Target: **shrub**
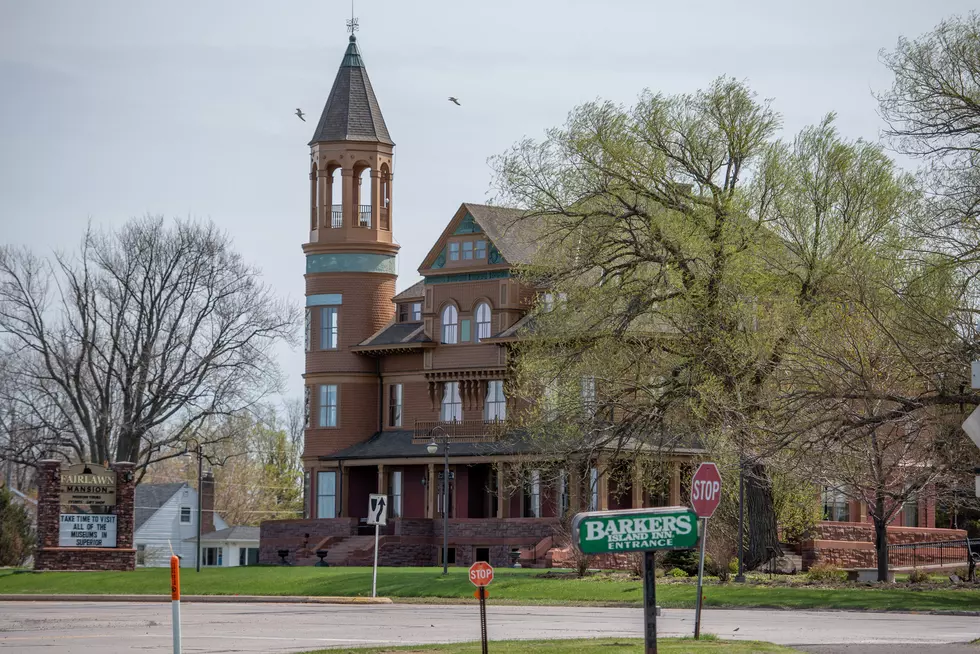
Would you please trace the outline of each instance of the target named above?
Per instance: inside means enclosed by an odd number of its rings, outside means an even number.
[[[4,487],[0,487],[0,566],[19,566],[24,564],[30,556],[35,542],[35,536],[29,515],[25,508],[13,501],[13,495]]]
[[[930,578],[928,573],[915,568],[909,573],[908,578],[909,583],[915,584],[928,582]]]
[[[655,568],[655,577],[658,578],[663,578],[665,575],[665,570],[662,568],[659,567]]]
[[[829,563],[817,563],[809,568],[806,574],[807,581],[822,582],[843,582],[847,580],[847,572],[834,565]]]
[[[679,569],[686,573],[685,576],[693,576],[697,574],[698,566],[698,557],[699,555],[697,550],[672,550],[662,557],[662,562],[665,568],[670,569]]]
[[[674,567],[667,574],[672,577],[677,578],[686,578],[690,576],[686,571],[678,567]]]

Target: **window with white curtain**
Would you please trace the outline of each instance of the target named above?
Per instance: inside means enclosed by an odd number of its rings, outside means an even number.
[[[490,306],[485,302],[478,305],[475,312],[476,324],[475,340],[478,342],[483,339],[491,337],[491,313]]]
[[[442,343],[447,344],[456,344],[458,341],[458,312],[455,306],[450,304],[445,307],[442,312]]]
[[[337,385],[331,384],[329,385],[320,385],[319,410],[319,427],[337,427]]]
[[[503,391],[503,380],[492,380],[488,382],[488,388],[485,403],[484,418],[488,421],[506,420],[506,400]]]
[[[444,393],[441,408],[441,420],[447,422],[462,420],[462,406],[458,382],[446,382],[444,385]]]
[[[321,307],[320,342],[320,349],[336,349],[338,346],[338,307]]]
[[[594,376],[586,375],[581,378],[581,399],[583,408],[589,416],[594,416],[596,411],[596,381]]]
[[[337,471],[327,471],[325,472],[319,472],[317,478],[317,518],[337,518],[337,513],[336,497],[337,493]]]

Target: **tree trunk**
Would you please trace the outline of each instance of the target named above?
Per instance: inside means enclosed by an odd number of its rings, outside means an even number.
[[[772,559],[782,555],[779,544],[773,495],[772,483],[764,464],[756,461],[745,470],[745,502],[748,543],[744,558],[744,567],[748,570],[757,568]]]
[[[883,518],[885,509],[883,494],[878,493],[876,499],[875,514],[872,518],[875,526],[875,539],[877,566],[877,578],[878,582],[888,582],[888,577],[889,564],[888,557],[888,547],[887,524]]]

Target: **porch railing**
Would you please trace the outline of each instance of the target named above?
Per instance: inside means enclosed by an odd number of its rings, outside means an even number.
[[[342,205],[331,205],[331,228],[341,228],[343,225],[343,218]]]
[[[443,429],[448,437],[449,442],[490,442],[498,440],[506,425],[506,421],[494,420],[465,420],[461,421],[415,421],[413,443],[418,444],[428,443],[433,438],[432,431],[437,427]],[[441,433],[437,435],[436,441],[441,441],[443,437]]]
[[[359,205],[359,227],[371,227],[372,211],[371,205]]]
[[[980,553],[980,541],[967,539],[957,540],[897,544],[888,546],[889,567],[895,568],[929,566],[940,566],[950,564],[960,564],[967,567],[970,563],[971,545],[973,550]]]

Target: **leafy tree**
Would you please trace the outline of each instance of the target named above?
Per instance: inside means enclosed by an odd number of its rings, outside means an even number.
[[[781,400],[781,369],[801,336],[823,319],[821,308],[838,300],[847,283],[843,264],[853,258],[874,259],[875,249],[890,238],[892,221],[914,202],[914,187],[874,144],[843,139],[834,128],[832,115],[787,144],[777,139],[779,118],[768,102],[759,102],[745,84],[722,78],[703,91],[679,96],[645,93],[632,109],[598,101],[574,109],[563,128],[550,130],[542,143],[525,140],[494,161],[501,201],[526,209],[523,228],[540,243],[539,255],[523,274],[557,300],[538,304],[532,337],[519,346],[518,393],[529,400],[543,395],[527,424],[540,446],[560,460],[585,453],[635,459],[638,452],[663,452],[691,442],[694,433],[712,456],[731,459],[746,474],[749,535],[746,563],[753,568],[778,550],[772,480],[766,465],[795,442],[797,434]],[[580,380],[594,380],[595,392],[583,393]]]
[[[117,231],[87,230],[77,253],[46,259],[24,250],[0,246],[0,356],[6,360],[10,384],[0,385],[0,405],[16,417],[18,443],[4,454],[30,463],[42,456],[59,455],[71,460],[136,462],[138,471],[174,452],[174,447],[214,416],[229,415],[251,406],[280,387],[281,377],[273,353],[277,344],[294,341],[299,311],[276,298],[261,281],[259,271],[234,252],[229,237],[211,224],[177,221],[169,225],[160,218],[148,217],[129,221]]]
[[[0,566],[22,566],[32,554],[35,541],[35,536],[30,515],[25,507],[13,501],[13,494],[4,486],[0,485]]]

